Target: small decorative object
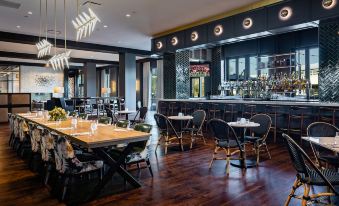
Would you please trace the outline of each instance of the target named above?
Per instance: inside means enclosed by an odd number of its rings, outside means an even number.
[[[191,40],[193,41],[197,41],[199,37],[198,33],[199,32],[195,31],[191,33]]]
[[[253,20],[250,18],[245,18],[243,21],[243,27],[244,29],[248,29],[252,27],[253,23]]]
[[[159,50],[162,49],[163,45],[164,44],[160,41],[159,40],[156,44],[156,48]]]
[[[89,37],[90,36],[92,32],[93,32],[97,22],[100,22],[100,20],[93,11],[89,8],[88,7],[89,15],[87,15],[84,11],[83,13],[78,15],[75,20],[72,20],[73,25],[76,30],[77,34],[76,37],[76,41],[80,40],[82,38],[87,36],[87,33]]]
[[[331,9],[336,6],[337,2],[337,0],[323,0],[322,3],[322,7],[325,9]]]
[[[223,32],[223,26],[222,25],[218,25],[217,26],[216,25],[214,29],[214,33],[216,36],[220,36]]]
[[[175,46],[177,45],[179,41],[177,37],[176,36],[171,39],[171,43],[174,47]]]
[[[59,107],[55,107],[52,111],[49,112],[51,122],[52,121],[57,121],[62,120],[60,121],[65,120],[67,119],[67,114],[65,110]]]
[[[284,7],[280,10],[279,15],[279,19],[283,21],[285,21],[291,18],[292,14],[293,14],[292,9],[291,7]]]

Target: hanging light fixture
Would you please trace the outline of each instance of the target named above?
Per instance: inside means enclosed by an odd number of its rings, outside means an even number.
[[[53,57],[49,59],[48,64],[50,64],[52,66],[53,70],[61,70],[65,68],[65,64],[69,69],[69,61],[71,50],[68,50],[67,52],[67,41],[66,37],[67,37],[66,18],[66,0],[64,0],[64,34],[65,32],[64,41],[64,52],[59,54],[56,54],[56,49],[54,50],[54,54],[55,53]],[[55,29],[54,27],[55,35],[55,49],[56,47],[56,0],[55,1],[55,17],[54,15],[55,21]]]
[[[47,37],[47,0],[46,1],[46,12],[45,10],[46,18],[46,25],[45,23],[46,31],[46,38],[41,40],[40,37],[41,39],[42,21],[42,0],[40,0],[40,19],[39,38],[39,42],[35,44],[38,50],[38,58],[41,58],[45,56],[50,54],[51,50],[52,44],[48,42]]]
[[[76,30],[76,41],[81,40],[79,39],[84,38],[88,35],[89,37],[94,30],[94,29],[97,23],[97,22],[101,22],[100,20],[94,12],[89,8],[88,9],[89,14],[87,14],[84,12],[81,13],[83,14],[79,14],[79,0],[78,1],[78,15],[72,22],[73,25]]]

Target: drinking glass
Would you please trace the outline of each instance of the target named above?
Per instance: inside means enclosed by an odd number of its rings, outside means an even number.
[[[339,132],[336,132],[335,141],[334,145],[335,144],[339,144]]]
[[[97,128],[97,126],[96,122],[92,122],[90,128],[91,126],[91,134],[94,134]]]
[[[237,123],[240,123],[241,118],[239,117],[237,117]]]

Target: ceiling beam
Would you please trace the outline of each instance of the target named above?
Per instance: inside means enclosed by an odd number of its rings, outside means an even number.
[[[79,42],[68,40],[67,41],[67,48],[71,49],[97,52],[110,53],[130,53],[142,56],[146,56],[151,55],[150,51],[134,49],[121,47],[111,46],[98,44]],[[34,45],[39,41],[39,37],[37,36],[21,34],[16,33],[4,32],[0,31],[0,41],[27,44]],[[64,40],[62,39],[57,39],[56,42],[57,47],[62,48],[64,47]],[[54,38],[48,38],[49,42],[54,42]]]
[[[22,53],[10,52],[0,51],[0,57],[13,58],[23,59],[38,60],[46,60],[46,61],[52,56],[46,56],[45,58],[39,59],[38,59],[36,54],[30,54]],[[98,60],[94,59],[73,58],[72,58],[71,59],[70,57],[69,62],[74,63],[83,63],[90,62],[98,64],[104,64],[115,65],[119,65],[119,62],[115,61]]]

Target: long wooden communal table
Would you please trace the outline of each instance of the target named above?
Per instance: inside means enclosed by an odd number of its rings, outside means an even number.
[[[73,143],[80,146],[90,149],[107,163],[111,167],[109,169],[103,178],[95,188],[92,196],[88,199],[95,199],[116,172],[117,172],[129,183],[136,188],[141,187],[141,184],[126,170],[121,166],[127,156],[136,142],[148,140],[151,134],[123,128],[116,128],[112,125],[98,125],[98,128],[94,134],[90,135],[90,129],[91,121],[79,121],[77,125],[76,129],[72,128],[71,119],[59,122],[51,121],[26,114],[16,114],[28,121],[30,121],[66,137]],[[128,144],[117,161],[115,160],[107,153],[105,148],[122,143]]]

